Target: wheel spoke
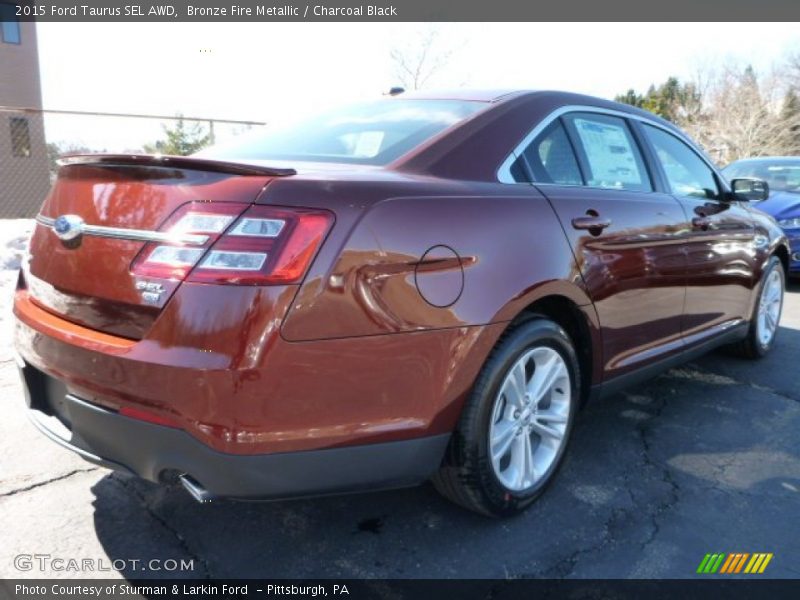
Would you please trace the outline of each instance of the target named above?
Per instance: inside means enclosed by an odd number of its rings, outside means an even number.
[[[771,333],[775,328],[776,326],[775,318],[773,314],[768,310],[765,314],[766,319],[768,327],[768,331]]]
[[[529,392],[536,405],[546,393],[561,374],[562,367],[563,363],[559,360],[558,355],[553,355],[548,361],[541,365],[537,365],[536,371],[529,385]]]
[[[492,441],[492,457],[495,461],[499,461],[507,452],[515,438],[516,424],[509,422],[502,422],[494,427]]]
[[[526,391],[526,385],[525,360],[521,360],[513,367],[512,375],[513,385],[521,402],[524,398]]]
[[[525,470],[527,462],[525,439],[529,437],[525,435],[523,436],[515,436],[513,447],[511,453],[511,462],[510,466],[514,469],[514,477],[513,484],[516,489],[522,489],[525,477]]]
[[[536,479],[536,474],[533,453],[533,449],[529,432],[526,431],[522,437],[524,438],[524,446],[525,466],[523,480],[524,478],[524,485],[531,485]]]
[[[567,416],[557,413],[550,411],[540,412],[536,413],[535,417],[537,421],[549,423],[567,424]]]
[[[563,433],[559,430],[553,427],[548,426],[540,422],[536,421],[532,421],[531,424],[534,430],[539,434],[553,439],[559,442],[563,437]]]
[[[524,399],[514,382],[513,376],[510,376],[505,382],[502,390],[502,394],[506,399],[508,403],[514,407],[521,408],[524,402]]]

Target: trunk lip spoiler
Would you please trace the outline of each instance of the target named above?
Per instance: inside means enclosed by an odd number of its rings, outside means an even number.
[[[56,162],[59,166],[82,165],[135,166],[166,167],[205,171],[247,176],[262,176],[283,177],[296,175],[297,171],[292,168],[282,168],[235,162],[231,162],[184,156],[137,154],[76,154],[63,156]]]

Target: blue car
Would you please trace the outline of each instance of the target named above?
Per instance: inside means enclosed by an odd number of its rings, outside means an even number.
[[[770,192],[768,199],[758,202],[755,206],[760,210],[774,217],[785,232],[789,240],[792,251],[790,266],[790,276],[800,277],[800,157],[761,157],[738,160],[723,169],[723,173],[728,179],[754,177],[768,182]]]

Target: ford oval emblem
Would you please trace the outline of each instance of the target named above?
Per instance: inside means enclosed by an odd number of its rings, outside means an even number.
[[[53,225],[53,230],[61,241],[69,241],[74,240],[80,236],[83,232],[84,222],[82,218],[76,215],[60,215],[55,221]]]

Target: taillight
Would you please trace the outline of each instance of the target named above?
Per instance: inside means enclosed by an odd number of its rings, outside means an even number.
[[[254,285],[295,283],[302,279],[324,238],[332,221],[332,215],[327,211],[279,208],[268,206],[253,206],[244,212],[239,218],[211,248],[189,275],[189,281],[225,284],[235,284]]]
[[[132,270],[137,276],[166,279],[183,280],[216,240],[249,205],[236,203],[203,203],[198,202],[186,204],[179,209],[161,226],[160,231],[167,235],[163,241],[148,243],[133,262]],[[191,242],[187,242],[184,236],[198,236]]]
[[[148,244],[134,262],[132,269],[136,275],[183,280],[188,277],[188,281],[221,284],[258,285],[295,283],[301,280],[320,246],[333,220],[332,214],[326,211],[215,203],[195,204],[180,210],[164,224],[161,231],[174,235],[175,240]],[[186,234],[204,236],[205,243],[192,245],[178,239]]]

